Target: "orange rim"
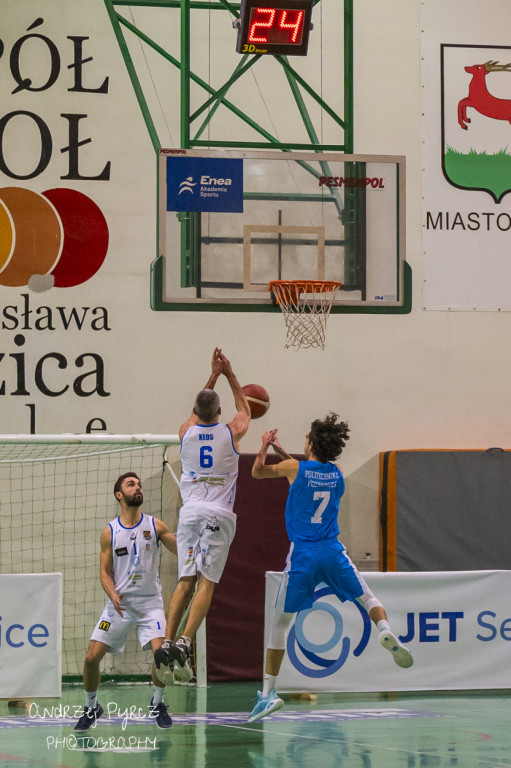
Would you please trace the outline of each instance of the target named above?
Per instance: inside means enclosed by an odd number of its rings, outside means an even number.
[[[301,280],[300,280],[277,280],[269,282],[269,290],[276,294],[274,287],[281,290],[282,298],[286,298],[289,301],[296,301],[299,297],[301,293],[310,292],[324,293],[333,290],[338,290],[341,285],[340,281]],[[279,304],[278,296],[276,296],[276,302]]]

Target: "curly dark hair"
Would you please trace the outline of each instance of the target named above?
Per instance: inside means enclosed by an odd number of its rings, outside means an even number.
[[[341,453],[349,437],[349,432],[348,423],[341,421],[338,424],[339,415],[331,411],[323,420],[317,419],[312,422],[308,437],[311,451],[320,463],[326,463],[334,461]]]
[[[129,477],[133,477],[137,479],[140,479],[138,475],[134,472],[129,471],[123,474],[118,478],[114,485],[113,491],[114,495],[121,490],[122,482]]]
[[[213,423],[220,413],[220,400],[218,395],[214,390],[208,389],[203,389],[197,395],[194,406],[194,412],[202,422],[208,423]]]

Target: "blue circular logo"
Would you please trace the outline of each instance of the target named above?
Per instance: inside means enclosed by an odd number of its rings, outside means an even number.
[[[335,593],[328,587],[323,587],[315,591],[313,606],[309,609],[299,612],[294,625],[289,632],[287,642],[287,650],[290,661],[299,672],[309,677],[316,678],[326,677],[333,674],[344,665],[349,655],[352,644],[352,640],[348,637],[342,637],[343,630],[343,620],[339,608],[320,599]],[[331,637],[320,643],[314,643],[306,637],[304,625],[307,618],[316,611],[323,611],[329,614],[333,620],[333,631]],[[357,657],[363,652],[368,643],[371,630],[371,622],[367,613],[358,603],[354,603],[362,618],[362,633],[357,645],[353,650],[353,655]],[[319,655],[328,652],[338,645],[342,638],[339,656],[333,659],[326,659]],[[312,663],[315,667],[308,666],[298,658],[297,646],[306,660]]]

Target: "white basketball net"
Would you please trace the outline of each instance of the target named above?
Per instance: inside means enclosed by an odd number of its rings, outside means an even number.
[[[337,291],[342,283],[333,281],[271,281],[270,286],[283,313],[286,326],[286,338],[285,349],[294,346],[299,348],[316,347],[324,349],[327,320]]]

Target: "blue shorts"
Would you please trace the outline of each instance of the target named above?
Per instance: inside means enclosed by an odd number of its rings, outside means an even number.
[[[313,597],[316,586],[322,582],[330,586],[335,595],[343,602],[347,600],[354,601],[368,589],[365,581],[348,556],[342,544],[336,539],[330,539],[325,541],[292,544],[287,560],[285,571],[288,576],[288,581],[284,608],[285,612],[293,613],[310,608],[313,604]]]

